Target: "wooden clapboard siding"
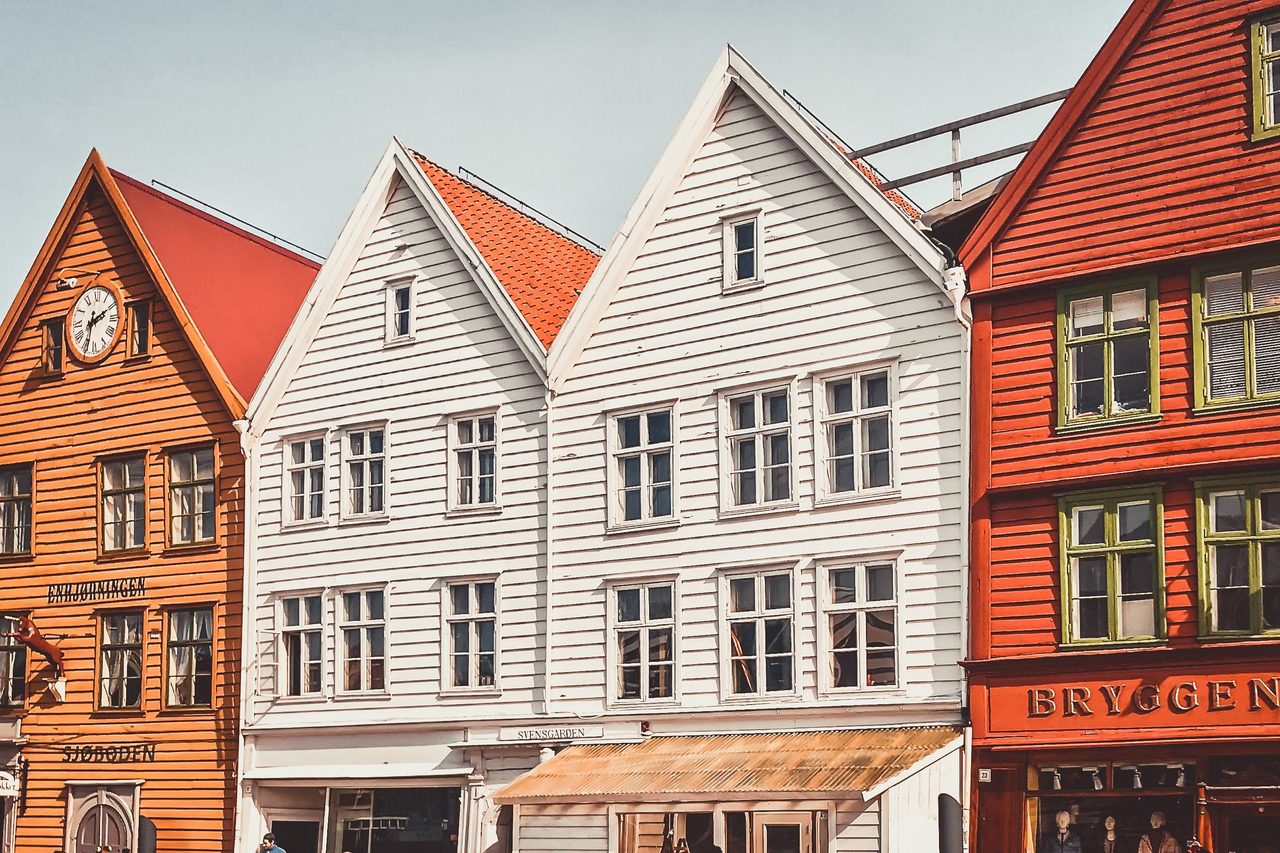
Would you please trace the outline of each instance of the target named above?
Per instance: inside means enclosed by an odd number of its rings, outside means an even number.
[[[55,639],[66,654],[66,703],[56,703],[44,688],[50,671],[38,657],[30,659],[29,702],[22,710],[23,757],[31,762],[26,812],[18,820],[17,849],[48,851],[63,849],[66,780],[143,779],[139,812],[156,823],[159,850],[222,852],[232,843],[241,623],[243,463],[231,417],[99,186],[94,183],[74,216],[0,371],[0,465],[35,463],[34,546],[32,557],[0,560],[0,608],[31,613],[44,636]],[[152,299],[153,351],[145,361],[127,361],[123,338],[100,364],[82,367],[69,356],[62,378],[45,378],[40,367],[42,319],[63,315],[81,290],[55,290],[52,271],[66,267],[95,270],[118,282],[124,299]],[[217,546],[186,549],[166,549],[164,450],[199,443],[216,444],[218,472]],[[164,612],[173,606],[212,605],[215,621],[213,710],[164,710],[163,705]],[[117,557],[98,557],[98,460],[102,455],[135,452],[147,454],[147,552]],[[143,708],[135,712],[95,711],[97,611],[145,608]],[[146,598],[122,601],[48,603],[47,584],[145,577]],[[63,762],[63,744],[154,743],[155,763],[87,764]]]
[[[880,825],[881,811],[881,802],[877,800],[869,803],[859,803],[852,800],[842,800],[836,804],[836,819],[834,829],[833,849],[838,853],[882,853]]]
[[[917,851],[934,849],[940,838],[939,823],[942,797],[946,797],[958,805],[962,798],[961,790],[967,783],[963,776],[964,766],[962,750],[958,749],[918,770],[886,791],[880,800],[880,846],[870,848],[878,853],[913,853]]]
[[[524,805],[519,808],[519,853],[569,853],[573,851],[599,851],[608,849],[609,835],[609,816],[605,805]]]
[[[899,697],[956,702],[960,694],[961,600],[962,333],[947,297],[836,184],[743,91],[736,91],[685,169],[677,187],[566,377],[553,405],[553,670],[557,709],[584,714],[646,714],[644,708],[608,708],[607,591],[609,583],[649,577],[678,577],[680,709],[711,712],[732,706],[721,701],[720,576],[725,567],[799,568],[796,592],[797,698],[752,701],[753,708],[859,706],[859,697],[818,697],[816,600],[819,571],[810,558],[901,553],[901,637],[905,686]],[[902,498],[865,504],[814,508],[814,439],[811,376],[815,371],[862,365],[897,358],[896,451]],[[718,392],[731,387],[766,387],[792,381],[798,510],[733,518],[719,518]],[[606,533],[606,433],[610,412],[674,402],[679,527]],[[762,207],[765,287],[722,295],[721,217]],[[664,727],[683,725],[664,713]]]

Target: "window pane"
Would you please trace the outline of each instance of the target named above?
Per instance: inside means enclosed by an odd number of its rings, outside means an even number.
[[[321,617],[321,600],[319,596],[308,596],[304,601],[306,612],[306,623],[312,625],[319,624]]]
[[[668,585],[648,587],[648,619],[653,620],[664,620],[671,619],[673,611],[672,604],[672,587]]]
[[[617,605],[618,609],[617,618],[619,622],[623,623],[640,621],[641,615],[641,589],[618,589],[617,594]]]
[[[853,408],[853,389],[852,380],[845,379],[827,383],[827,387],[829,411],[833,414],[851,412]]]
[[[1256,390],[1258,394],[1269,394],[1280,393],[1280,314],[1257,318],[1254,325],[1254,369]]]
[[[731,612],[751,612],[755,610],[755,577],[739,577],[730,579]]]
[[[835,459],[832,463],[832,487],[834,492],[847,492],[855,490],[855,460],[850,457]],[[849,435],[852,436],[852,426],[846,426]]]
[[[1144,411],[1150,409],[1149,357],[1149,343],[1147,338],[1142,336],[1130,336],[1113,341],[1113,387],[1114,407],[1117,412]]]
[[[1268,53],[1280,52],[1280,23],[1267,25],[1265,29],[1264,48]]]
[[[640,443],[640,416],[631,416],[618,419],[618,427],[619,445],[623,448],[639,447]]]
[[[752,659],[740,659],[732,662],[732,670],[733,690],[734,694],[747,694],[756,692],[756,661]]]
[[[1120,561],[1120,592],[1118,633],[1120,637],[1155,637],[1154,591],[1155,587],[1155,565],[1152,553],[1121,554]]]
[[[642,518],[642,497],[639,488],[625,490],[623,493],[623,506],[624,520],[629,521],[633,521]]]
[[[788,393],[784,391],[765,395],[764,402],[767,424],[780,424],[788,422]]]
[[[641,457],[637,456],[632,456],[621,460],[623,480],[623,484],[624,488],[637,487],[641,485]]]
[[[867,601],[889,601],[894,599],[894,578],[892,565],[867,566]]]
[[[673,659],[672,650],[672,633],[670,628],[654,629],[649,631],[649,662],[665,662]]]
[[[1105,543],[1105,512],[1103,507],[1078,507],[1073,509],[1074,525],[1075,530],[1074,545],[1099,545]]]
[[[1260,548],[1263,621],[1263,630],[1280,630],[1280,543],[1263,543]]]
[[[366,592],[366,610],[368,619],[377,621],[383,619],[383,592],[379,590],[374,590]]]
[[[651,464],[651,483],[658,484],[671,482],[671,460],[670,453],[664,452],[662,453],[654,453],[650,456]]]
[[[1210,496],[1211,528],[1212,532],[1244,532],[1246,528],[1246,506],[1245,495],[1243,491],[1214,493]]]
[[[654,517],[666,517],[672,515],[671,490],[669,486],[660,486],[653,489],[653,508],[652,513]]]
[[[866,617],[867,673],[867,686],[889,686],[896,683],[896,673],[894,648],[896,643],[894,615],[892,610],[867,612]]]
[[[766,683],[765,688],[767,692],[775,692],[790,691],[792,687],[792,660],[789,655],[785,657],[770,658],[766,659]]]
[[[1102,414],[1104,399],[1104,359],[1105,343],[1100,341],[1070,347],[1068,358],[1070,363],[1072,415]]]
[[[791,578],[789,574],[778,574],[765,577],[765,610],[788,609],[791,605]]]
[[[1207,277],[1205,281],[1206,311],[1209,316],[1240,312],[1244,310],[1243,285],[1242,273],[1234,272],[1222,275]]]
[[[1208,328],[1208,353],[1209,397],[1215,399],[1245,396],[1246,390],[1244,348],[1244,320],[1214,324]]]
[[[636,699],[641,698],[641,670],[638,665],[621,667],[619,674],[619,699]],[[638,634],[637,636],[637,651],[638,649]]]
[[[1152,539],[1151,520],[1151,504],[1145,501],[1141,503],[1122,504],[1118,508],[1119,537],[1121,541],[1146,541]]]
[[[1076,558],[1075,562],[1077,567],[1076,593],[1081,596],[1105,596],[1107,592],[1107,559],[1102,556]]]
[[[362,598],[360,593],[343,593],[343,604],[346,621],[360,621],[362,618]]]
[[[731,649],[733,657],[753,657],[756,653],[756,621],[734,622],[730,627]]]
[[[472,420],[462,420],[457,422],[456,429],[458,441],[460,445],[468,445],[474,443],[474,425]]]
[[[668,443],[671,439],[671,417],[668,411],[649,413],[647,416],[648,444],[654,444]]]
[[[1147,326],[1147,295],[1145,290],[1132,290],[1115,293],[1111,296],[1112,327],[1113,331],[1120,331]]]
[[[1068,310],[1070,321],[1070,336],[1074,338],[1101,333],[1104,329],[1104,301],[1102,296],[1071,300]]]
[[[736,280],[748,280],[755,277],[755,259],[754,252],[750,251],[738,252],[735,258],[735,268]]]
[[[450,585],[450,591],[452,611],[452,615],[464,615],[468,614],[470,609],[469,598],[469,585],[465,584]]]
[[[765,645],[764,650],[767,655],[789,653],[792,649],[791,618],[765,620],[764,626],[765,638]]]
[[[888,373],[877,373],[861,377],[860,383],[861,387],[861,409],[867,409],[887,407],[889,403],[888,394]]]
[[[284,599],[283,606],[284,622],[286,626],[296,626],[300,624],[300,611],[301,603],[299,599]]]
[[[1232,545],[1227,546],[1212,546],[1210,553],[1212,580],[1214,591],[1212,603],[1214,628],[1218,630],[1245,631],[1252,629],[1249,604],[1249,574],[1247,545]]]
[[[734,429],[744,429],[756,426],[755,411],[755,398],[749,395],[731,400],[730,404]]]
[[[1260,506],[1261,530],[1280,530],[1280,491],[1265,491],[1260,494]]]
[[[495,613],[495,584],[491,582],[475,584],[476,606],[476,612],[481,613]]]
[[[674,664],[651,665],[649,683],[649,698],[669,698],[673,696],[674,673]]]
[[[833,604],[847,604],[856,603],[856,568],[832,570],[830,574],[831,582],[831,599]]]
[[[734,224],[735,249],[739,251],[755,248],[755,220]]]
[[[1280,265],[1252,270],[1250,278],[1250,289],[1252,297],[1252,310],[1257,311],[1280,307]]]

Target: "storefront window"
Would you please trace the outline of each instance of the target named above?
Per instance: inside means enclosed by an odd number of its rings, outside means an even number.
[[[713,813],[707,812],[679,813],[657,813],[625,813],[619,815],[619,853],[695,853],[714,853]]]
[[[454,853],[457,849],[460,790],[456,788],[404,788],[395,789],[333,790],[330,794],[329,813],[328,853]]]
[[[1042,766],[1035,770],[1028,817],[1036,852],[1080,849],[1084,853],[1130,853],[1139,849],[1159,853],[1174,849],[1181,851],[1193,831],[1196,767],[1190,763],[1112,763]]]

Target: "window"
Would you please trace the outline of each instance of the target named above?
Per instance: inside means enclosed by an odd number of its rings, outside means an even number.
[[[0,553],[5,555],[26,554],[31,552],[32,514],[32,466],[17,466],[0,470]]]
[[[453,688],[494,688],[496,684],[496,581],[482,581],[451,583],[447,584],[448,598],[447,620],[452,664],[448,684]]]
[[[384,430],[380,428],[348,430],[344,436],[346,475],[346,500],[344,504],[344,517],[356,517],[380,514],[384,512],[384,469],[385,459]]]
[[[146,301],[134,301],[127,304],[127,312],[129,328],[128,341],[128,357],[140,357],[149,355],[150,349],[151,322],[150,303]]]
[[[389,283],[386,292],[386,324],[385,335],[388,342],[407,340],[412,338],[412,281],[403,280]]]
[[[103,614],[100,618],[100,628],[99,707],[106,709],[127,709],[140,707],[142,684],[142,612],[137,612]]]
[[[65,319],[60,317],[47,320],[42,323],[42,363],[44,371],[47,375],[55,376],[63,373],[65,361]]]
[[[169,535],[171,545],[185,545],[212,542],[215,537],[216,496],[214,478],[214,452],[212,446],[198,449],[171,452],[168,456],[169,500]]]
[[[1257,482],[1204,486],[1198,490],[1203,626],[1209,634],[1263,634],[1280,630],[1280,478]]]
[[[213,613],[211,608],[172,610],[168,615],[167,638],[167,687],[166,702],[168,707],[211,707],[212,702]]]
[[[672,410],[664,409],[613,417],[613,455],[611,517],[615,523],[639,522],[671,518],[673,514],[672,472],[673,466]]]
[[[760,218],[758,212],[748,217],[726,220],[724,224],[724,287],[729,288],[739,285],[758,283],[761,279],[760,236]]]
[[[325,441],[323,437],[311,437],[288,442],[287,469],[289,484],[289,499],[288,520],[295,522],[309,521],[323,519],[325,512]]]
[[[789,389],[781,388],[728,397],[728,451],[730,455],[731,487],[731,506],[739,507],[790,501],[792,497],[791,468],[791,430]]]
[[[891,561],[831,567],[827,572],[828,646],[829,660],[827,674],[831,689],[891,687],[897,684],[897,638],[895,565]]]
[[[343,591],[340,602],[341,612],[339,628],[342,645],[342,690],[346,692],[377,692],[385,689],[385,637],[384,594],[382,590]]]
[[[0,614],[0,706],[20,706],[24,704],[26,695],[26,647],[11,635],[17,632],[21,616]]]
[[[1162,506],[1158,491],[1133,491],[1107,495],[1081,495],[1063,499],[1059,510],[1062,529],[1062,587],[1065,595],[1063,637],[1065,644],[1149,639],[1163,636]]]
[[[131,458],[108,461],[101,463],[102,499],[102,546],[104,551],[115,551],[145,547],[145,526],[146,522],[144,477],[145,467],[145,457],[140,456]]]
[[[1227,403],[1280,399],[1280,265],[1239,269],[1203,275],[1197,295],[1198,307],[1193,314],[1195,322],[1197,404],[1209,406]]]
[[[1265,139],[1280,133],[1280,19],[1274,18],[1253,22],[1251,29],[1251,46],[1253,81],[1252,91],[1253,99],[1252,134],[1254,139]]]
[[[321,690],[322,640],[322,601],[320,595],[308,595],[282,599],[283,630],[281,634],[284,660],[284,690],[287,696],[302,696],[319,694]]]
[[[497,457],[496,414],[453,419],[452,425],[453,457],[454,466],[453,473],[452,507],[456,509],[474,507],[495,506],[497,499],[497,478],[496,469]]]
[[[784,572],[732,576],[727,579],[728,599],[728,657],[730,694],[737,696],[794,692],[792,576],[790,572]]]
[[[668,700],[674,698],[675,653],[674,586],[670,581],[639,586],[617,588],[614,594],[616,609],[615,633],[617,660],[617,699],[622,700]]]
[[[1059,300],[1059,426],[1066,426],[1158,412],[1158,399],[1153,391],[1157,354],[1154,284],[1141,282],[1126,282],[1064,291]]]
[[[890,488],[893,484],[891,404],[892,381],[889,369],[879,369],[861,373],[823,380],[820,386],[823,400],[821,449],[825,458],[825,497],[837,497],[867,491]]]

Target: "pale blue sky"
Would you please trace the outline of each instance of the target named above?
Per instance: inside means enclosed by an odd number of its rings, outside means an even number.
[[[792,92],[855,147],[1073,84],[1128,5],[1122,0],[862,0],[705,2],[581,0],[496,0],[359,3],[177,2],[29,2],[0,1],[0,303],[11,301],[90,147],[97,146],[110,166],[144,180],[156,178],[323,254],[327,252],[391,134],[449,168],[464,166],[603,243],[608,242],[724,43],[731,42],[776,85]],[[981,141],[994,148],[1026,140],[1048,119],[1046,110],[992,127]],[[939,143],[876,164],[893,175],[941,163],[949,149]],[[912,193],[922,203],[937,203],[944,186]]]

